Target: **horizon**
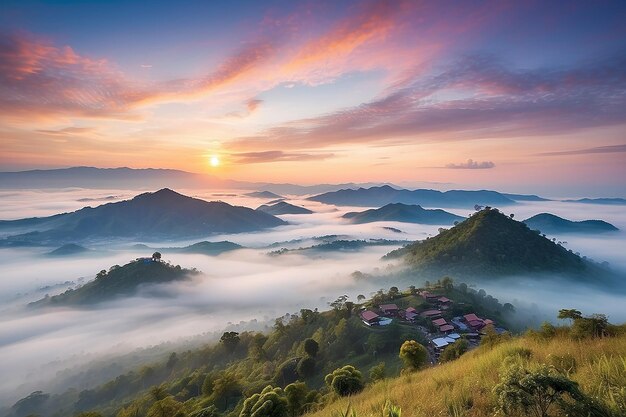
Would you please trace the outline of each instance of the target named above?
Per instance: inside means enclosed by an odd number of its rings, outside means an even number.
[[[459,188],[492,189],[557,196],[624,196],[626,185],[626,98],[625,31],[626,5],[617,1],[600,5],[577,2],[507,4],[487,2],[427,3],[373,1],[333,3],[237,2],[228,5],[196,1],[174,6],[164,3],[60,3],[52,1],[4,2],[0,16],[0,137],[0,172],[85,166],[174,169],[242,181],[307,184],[336,183],[450,184]]]

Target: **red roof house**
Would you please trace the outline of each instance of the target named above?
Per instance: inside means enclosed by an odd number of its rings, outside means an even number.
[[[470,314],[468,314],[464,315],[465,320],[469,323],[469,322],[474,321],[482,321],[476,314],[472,313]]]
[[[398,308],[396,304],[385,304],[379,306],[380,310],[385,314],[397,313],[399,309]]]
[[[366,310],[361,313],[361,317],[366,323],[371,324],[379,320],[379,315],[372,311]]]
[[[425,317],[435,317],[441,315],[441,311],[439,310],[427,310],[420,313],[420,314]]]
[[[446,320],[442,318],[440,318],[432,321],[434,325],[438,326],[442,326],[447,324]]]
[[[454,330],[454,326],[453,326],[449,324],[445,324],[445,325],[440,326],[439,329],[442,332],[446,332]]]

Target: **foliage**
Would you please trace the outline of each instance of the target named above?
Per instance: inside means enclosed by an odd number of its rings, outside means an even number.
[[[425,347],[414,340],[410,340],[405,342],[401,345],[399,356],[402,360],[405,366],[405,369],[412,370],[417,370],[425,366],[428,362],[428,352]]]
[[[282,389],[277,387],[276,389],[269,384],[262,392],[253,395],[244,401],[243,408],[240,414],[240,417],[288,417],[288,402]]]
[[[376,381],[383,380],[385,377],[385,362],[381,362],[376,365],[371,368],[370,367],[369,377],[371,381]]]
[[[319,346],[318,342],[313,339],[309,338],[307,338],[304,342],[304,350],[307,354],[308,355],[313,358],[316,357],[319,350]]]
[[[225,348],[228,352],[233,353],[240,341],[239,333],[231,331],[227,332],[224,332],[220,339],[220,341]]]
[[[462,355],[468,350],[469,344],[466,339],[459,339],[454,343],[446,347],[441,354],[439,360],[443,363],[451,361],[457,359]]]
[[[360,392],[364,387],[363,378],[361,372],[351,365],[347,365],[337,369],[325,376],[325,381],[328,387],[330,387],[337,395],[344,396],[351,395]]]
[[[299,376],[303,378],[307,378],[311,376],[315,373],[315,360],[311,357],[304,357],[298,362],[296,370]]]

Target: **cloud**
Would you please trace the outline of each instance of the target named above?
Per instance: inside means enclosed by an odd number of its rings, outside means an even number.
[[[275,162],[309,161],[314,160],[322,160],[330,158],[334,156],[332,153],[321,153],[317,154],[299,153],[286,153],[282,151],[272,150],[271,151],[249,152],[232,154],[236,163],[247,164]]]
[[[468,158],[467,162],[462,163],[458,164],[450,163],[451,164],[446,164],[445,168],[454,169],[487,169],[494,168],[495,164],[491,161],[478,162]]]
[[[626,152],[626,144],[621,145],[615,145],[605,146],[590,148],[575,150],[549,152],[539,153],[535,155],[539,156],[550,156],[573,155],[600,154],[605,153],[619,153]]]
[[[264,101],[265,100],[257,99],[249,99],[246,104],[248,112],[251,114],[251,113],[255,112]]]
[[[58,136],[69,136],[87,134],[92,133],[96,131],[96,129],[91,127],[66,127],[68,128],[57,129],[59,130],[43,129],[39,129],[35,131],[35,132],[47,135]]]
[[[556,134],[583,128],[622,124],[626,118],[626,55],[564,69],[518,70],[507,66],[499,58],[489,55],[471,55],[433,67],[426,71],[421,67],[412,80],[400,84],[382,97],[360,105],[317,117],[293,121],[270,129],[256,136],[242,137],[232,142],[232,146],[242,149],[251,149],[271,143],[286,149],[306,148],[311,149],[349,143],[410,143],[443,140],[449,141]],[[453,91],[453,98],[447,97]]]

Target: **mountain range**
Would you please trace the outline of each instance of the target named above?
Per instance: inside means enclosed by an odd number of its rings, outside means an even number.
[[[162,189],[156,192],[141,194],[129,200],[105,204],[94,208],[86,207],[77,211],[41,218],[34,218],[0,222],[0,231],[21,228],[26,229],[24,233],[9,236],[1,243],[22,242],[37,242],[41,243],[70,242],[87,239],[128,238],[186,238],[217,233],[234,233],[256,231],[286,224],[287,223],[269,214],[244,207],[235,206],[222,202],[210,202],[185,196],[169,189]]]
[[[391,203],[377,209],[371,209],[360,212],[349,212],[342,216],[344,218],[355,224],[367,223],[379,221],[393,221],[422,224],[437,225],[451,225],[456,221],[462,221],[464,218],[440,209],[425,209],[418,205],[409,205],[401,203]]]
[[[350,189],[345,189],[325,193],[307,198],[310,200],[340,206],[380,207],[392,203],[417,204],[423,207],[450,207],[471,208],[477,205],[503,206],[515,204],[515,201],[498,192],[485,190],[474,191],[452,190],[443,192],[435,190],[423,189],[411,190],[394,188],[388,185],[377,187]]]
[[[571,221],[549,213],[541,213],[522,221],[532,229],[540,230],[543,233],[600,233],[618,231],[619,229],[610,223],[600,220]]]

